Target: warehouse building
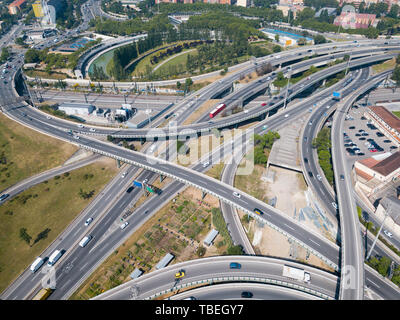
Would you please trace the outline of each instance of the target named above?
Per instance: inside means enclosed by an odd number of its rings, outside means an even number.
[[[370,106],[366,112],[364,112],[364,116],[372,122],[381,132],[397,146],[400,146],[400,119],[384,107],[382,106]]]
[[[62,103],[62,104],[58,106],[58,110],[65,112],[68,115],[88,115],[94,111],[95,107],[94,106],[89,104],[71,103]]]
[[[208,234],[204,241],[203,242],[206,246],[210,246],[214,243],[213,242],[217,236],[219,234],[217,230],[213,229],[208,233]]]
[[[400,151],[393,154],[389,152],[371,157],[366,159],[355,161],[354,167],[357,179],[356,184],[356,188],[360,188],[367,197],[370,197],[389,184],[398,181],[400,174]]]
[[[172,253],[167,253],[161,261],[157,264],[155,268],[158,270],[163,268],[167,266],[174,258],[174,255],[170,254]]]

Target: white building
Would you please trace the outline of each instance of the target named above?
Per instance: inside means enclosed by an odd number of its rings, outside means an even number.
[[[218,231],[214,229],[212,229],[209,233],[206,238],[203,242],[206,246],[211,246],[214,240],[217,236],[218,235]]]
[[[59,105],[58,110],[63,111],[68,115],[89,115],[95,108],[95,107],[89,104],[69,103],[61,103],[63,104]]]
[[[250,4],[250,0],[237,0],[236,4],[237,6],[248,7]]]

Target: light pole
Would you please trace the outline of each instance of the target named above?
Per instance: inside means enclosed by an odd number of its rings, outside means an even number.
[[[290,80],[292,72],[293,71],[289,71],[288,76],[288,81],[286,89],[285,99],[284,101],[284,105],[283,109],[287,108],[286,107],[287,98],[288,94],[289,84],[290,86]]]
[[[387,209],[385,211],[385,216],[381,226],[376,236],[368,254],[366,258],[366,260],[369,260],[370,257],[377,241],[381,232],[382,229],[384,225],[384,223],[386,219],[389,215],[392,209],[392,206],[390,202],[389,203]]]
[[[151,127],[151,119],[150,115],[152,111],[152,109],[146,109],[145,112],[146,113],[148,117],[149,124]]]

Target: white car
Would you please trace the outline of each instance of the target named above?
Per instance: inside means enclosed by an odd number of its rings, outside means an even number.
[[[384,234],[391,238],[393,236],[392,233],[388,232],[390,231],[384,230]]]
[[[81,124],[78,124],[79,129],[80,128],[81,128],[85,127]]]
[[[89,131],[91,132],[95,132],[95,129],[94,128],[90,128]]]
[[[318,173],[317,176],[316,176],[319,181],[323,180],[322,179],[322,178]]]
[[[74,136],[74,139],[79,139],[79,136]]]
[[[128,222],[124,222],[120,227],[123,231],[124,227],[125,229],[126,227],[129,223]]]
[[[330,105],[329,105],[325,108],[329,109],[330,107]]]
[[[203,163],[202,167],[203,165],[203,169],[204,168],[208,166],[209,164],[208,160],[207,162]]]
[[[126,176],[127,172],[123,172],[121,176],[121,178],[124,178]]]
[[[235,192],[233,192],[233,195],[238,198],[242,197],[241,196],[239,193]]]
[[[245,108],[244,113],[248,113],[248,111],[250,110],[246,109]]]
[[[143,184],[147,184],[148,180],[149,179],[145,179],[144,181],[143,179]]]
[[[91,217],[87,219],[85,223],[85,226],[88,226],[93,220],[93,218]]]
[[[45,117],[48,119],[51,119],[51,117],[49,116]]]
[[[285,117],[286,119],[289,115],[290,114],[285,114],[284,118]]]
[[[332,202],[332,206],[337,210],[338,208],[337,204],[334,202]]]

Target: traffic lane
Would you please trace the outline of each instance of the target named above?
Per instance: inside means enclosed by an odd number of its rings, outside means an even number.
[[[342,264],[348,266],[352,266],[355,273],[354,278],[355,282],[353,288],[348,288],[341,284],[343,299],[362,299],[363,295],[364,275],[364,261],[362,251],[362,243],[360,235],[359,224],[356,210],[355,209],[355,201],[352,196],[351,187],[349,184],[350,176],[346,170],[343,152],[343,139],[342,130],[345,112],[349,103],[347,102],[342,108],[336,112],[332,126],[339,125],[341,129],[335,130],[332,136],[332,144],[338,143],[338,149],[333,155],[333,164],[335,175],[335,182],[339,213],[342,220],[341,227],[342,255]],[[338,178],[341,175],[345,176],[344,180]]]
[[[99,201],[98,197],[89,206],[91,208],[85,208],[82,214],[58,236],[58,239],[49,246],[41,255],[42,258],[47,258],[55,249],[66,250],[64,254],[69,254],[69,249],[79,240],[84,237],[84,233],[89,234],[92,229],[98,223],[97,218],[104,210],[108,203],[109,202]],[[39,270],[32,277],[30,270],[26,269],[20,279],[16,283],[12,284],[5,294],[6,298],[17,299],[23,299],[27,293],[31,291],[33,287],[38,285],[40,280],[44,277]],[[110,188],[107,188],[107,192],[111,198],[120,192],[120,186],[118,186],[120,181],[119,174],[113,180]],[[134,174],[136,168],[132,167],[127,169],[127,175]],[[89,226],[85,226],[85,222],[89,217],[94,219]],[[97,196],[103,198],[101,194]]]
[[[58,288],[50,298],[55,300],[68,298],[64,296],[78,283],[91,274],[85,274],[86,270],[90,270],[94,266],[108,257],[110,253],[114,250],[139,227],[156,213],[159,208],[158,207],[179,191],[186,186],[178,182],[174,181],[167,190],[157,197],[156,201],[147,201],[135,211],[136,212],[124,220],[129,222],[127,227],[122,231],[119,227],[115,228],[103,238],[102,237],[108,229],[104,228],[97,231],[100,237],[94,237],[94,241],[87,250],[82,251],[75,250],[66,263],[73,261],[75,268],[73,273],[65,274],[61,274],[57,279]],[[112,217],[115,222],[116,216]]]
[[[187,182],[196,181],[196,185],[217,194],[223,194],[226,199],[235,203],[241,207],[244,207],[251,211],[260,206],[259,202],[244,195],[240,198],[235,197],[232,193],[232,187],[226,185],[214,179],[212,179],[207,176],[201,175],[190,170],[166,163],[149,163],[145,155],[131,152],[127,152],[121,153],[121,149],[111,145],[102,143],[85,138],[81,141],[90,147],[102,150],[105,152],[123,157],[128,160],[140,163],[146,166],[150,164],[152,171],[157,170],[172,176],[178,176]],[[267,213],[272,210],[266,205],[260,207],[260,209],[264,209],[268,216],[268,218],[264,215],[263,219],[269,219],[274,224],[278,223],[278,225],[290,234],[296,233],[295,237],[300,236],[300,239],[305,239],[305,234],[297,231],[296,229],[303,229],[299,225],[295,224],[285,216],[274,213]],[[332,262],[337,263],[338,259],[337,248],[333,245],[327,247],[328,242],[320,245],[319,243],[322,238],[310,233],[308,235],[316,244],[312,246],[318,252],[324,246],[324,255],[328,254],[328,257]],[[308,237],[305,243],[309,242]],[[151,159],[152,161],[156,159]]]
[[[335,275],[307,266],[303,266],[310,274],[311,280],[308,285],[302,281],[294,280],[282,276],[283,264],[292,265],[287,261],[276,259],[271,260],[258,257],[251,259],[237,257],[218,259],[201,259],[194,261],[190,261],[182,265],[175,266],[173,265],[160,271],[154,271],[122,285],[118,288],[97,298],[99,299],[128,299],[130,292],[130,288],[135,284],[140,290],[139,299],[144,299],[150,296],[172,288],[177,285],[182,285],[213,278],[239,276],[243,276],[284,281],[309,288],[328,295],[335,298],[338,279]],[[232,260],[241,264],[241,269],[234,270],[229,268],[229,264]],[[175,275],[182,268],[185,272],[185,276],[176,282]]]
[[[216,284],[211,286],[193,289],[176,295],[168,299],[173,300],[184,300],[193,297],[197,300],[234,300],[247,299],[241,297],[242,292],[250,292],[254,295],[249,299],[256,300],[321,300],[315,296],[296,290],[273,285],[253,283],[245,283],[237,284],[231,283],[233,284]]]
[[[365,285],[385,300],[400,300],[400,292],[398,288],[392,283],[388,282],[388,280],[383,278],[380,274],[369,269],[370,268],[364,268],[365,276]]]

